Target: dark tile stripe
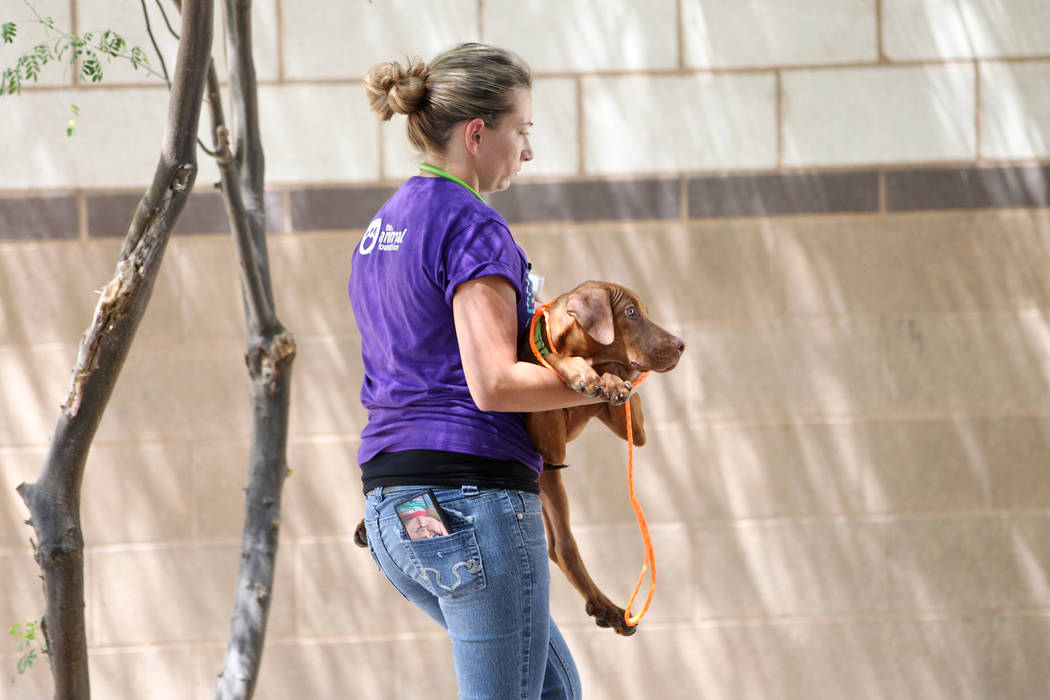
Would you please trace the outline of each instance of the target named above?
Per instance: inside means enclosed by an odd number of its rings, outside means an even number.
[[[586,222],[604,220],[646,220],[650,219],[669,220],[681,218],[679,178],[665,178],[619,181],[580,181],[556,183],[524,183],[516,185],[506,191],[491,194],[488,199],[509,223],[526,223],[546,221]]]
[[[879,172],[873,170],[687,177],[686,192],[689,218],[748,217],[879,211]],[[517,184],[508,191],[490,194],[489,200],[510,223],[615,221],[620,220],[678,220],[681,215],[681,178],[646,178],[634,180],[599,180]],[[890,212],[1007,207],[1050,207],[1050,165],[1013,166],[894,169],[884,170],[886,210]],[[396,188],[389,186],[289,190],[291,231],[363,229]],[[77,197],[68,193],[42,196],[0,196],[0,240],[76,239],[78,230]],[[142,193],[86,194],[87,231],[90,237],[124,237]],[[228,233],[228,224],[220,193],[202,186],[195,190],[175,229],[178,234]],[[270,233],[284,231],[283,191],[266,192],[267,228]]]
[[[125,237],[137,206],[142,197],[142,193],[89,195],[87,201],[88,235],[92,237]],[[174,234],[202,234],[229,233],[230,229],[222,194],[215,190],[197,188],[192,193],[186,206],[175,225]],[[266,192],[264,198],[268,232],[282,231],[283,209],[280,192]]]
[[[687,183],[689,218],[767,216],[774,215],[870,212],[878,210],[878,173],[873,171],[854,172],[804,173],[714,176],[690,178]]]
[[[1019,166],[892,170],[885,172],[886,194],[887,211],[905,211],[999,207],[1044,207],[1050,205],[1050,166]]]
[[[78,235],[78,217],[76,197],[69,195],[10,197],[0,198],[0,240],[76,239]]]
[[[89,237],[122,237],[126,236],[133,215],[139,202],[142,197],[142,193],[134,194],[121,194],[88,195],[87,200],[87,225]]]
[[[291,222],[293,231],[365,229],[380,207],[395,191],[395,187],[363,187],[359,188],[308,189],[290,191]]]

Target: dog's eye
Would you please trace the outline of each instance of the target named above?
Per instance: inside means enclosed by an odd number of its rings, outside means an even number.
[[[635,305],[631,304],[626,306],[624,312],[627,318],[636,318],[638,313]]]

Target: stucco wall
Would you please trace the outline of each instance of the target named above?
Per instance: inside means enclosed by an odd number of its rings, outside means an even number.
[[[421,688],[454,697],[449,646],[438,629],[399,598],[350,538],[363,508],[354,450],[361,427],[359,341],[344,291],[350,253],[379,203],[415,167],[399,120],[382,126],[368,110],[360,80],[371,64],[407,53],[427,58],[458,40],[482,40],[516,49],[534,68],[534,160],[513,188],[492,198],[554,293],[591,277],[619,281],[641,293],[655,318],[688,342],[680,367],[643,385],[650,443],[636,452],[638,495],[650,519],[659,574],[655,601],[639,632],[628,640],[592,626],[575,591],[554,571],[553,607],[592,698],[819,698],[1028,699],[1050,695],[1050,301],[1050,4],[1033,0],[645,0],[298,0],[256,0],[254,12],[267,173],[269,244],[279,316],[297,338],[289,459],[277,580],[258,698],[401,698]],[[214,182],[218,173],[203,154],[198,186],[166,255],[157,289],[89,457],[84,486],[88,637],[95,697],[209,698],[225,646],[238,554],[249,432],[249,400],[236,263]],[[82,334],[159,152],[167,92],[155,80],[113,63],[100,87],[54,73],[0,105],[0,624],[39,617],[43,600],[16,485],[38,475]],[[611,597],[625,603],[641,563],[642,545],[626,494],[626,448],[596,425],[570,447],[568,479],[576,534],[592,573]],[[38,0],[37,8],[77,31],[111,27],[147,46],[135,1]],[[0,647],[0,698],[37,698],[50,693],[46,666],[8,683],[17,655],[13,641]],[[26,24],[17,47],[0,46],[0,68],[38,39]],[[22,0],[0,0],[0,22],[28,16]],[[70,104],[78,104],[77,134],[65,136]]]

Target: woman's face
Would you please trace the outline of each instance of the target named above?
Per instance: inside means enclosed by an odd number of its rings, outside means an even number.
[[[532,160],[533,154],[529,139],[529,129],[532,125],[532,112],[531,91],[525,87],[514,92],[513,97],[513,108],[503,118],[498,128],[484,127],[480,146],[476,159],[480,192],[500,191],[507,189],[524,162]]]

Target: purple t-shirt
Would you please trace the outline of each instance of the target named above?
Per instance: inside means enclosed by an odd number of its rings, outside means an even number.
[[[450,451],[520,462],[539,472],[543,463],[525,430],[521,413],[481,412],[470,396],[464,375],[453,318],[452,301],[457,284],[493,274],[506,278],[516,291],[519,333],[527,329],[531,316],[528,309],[528,264],[524,251],[516,244],[502,216],[463,186],[441,177],[412,177],[378,211],[353,254],[348,292],[360,335],[365,374],[360,400],[369,413],[368,423],[362,432],[358,458],[361,465],[381,452],[422,449]]]

